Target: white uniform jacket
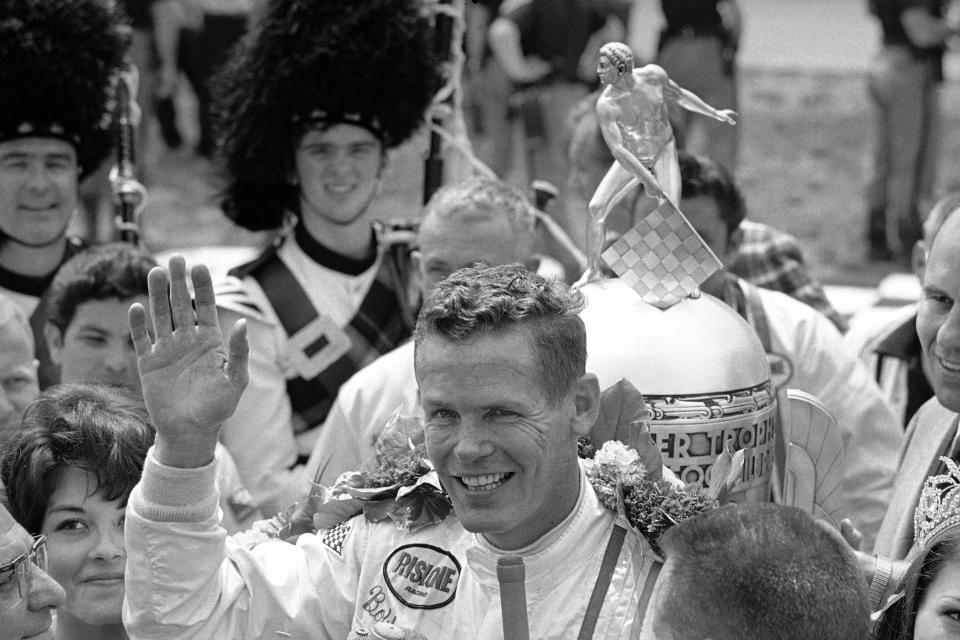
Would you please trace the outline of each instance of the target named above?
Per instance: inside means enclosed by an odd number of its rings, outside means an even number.
[[[258,313],[251,313],[241,305],[224,306],[231,297],[218,295],[220,318],[225,330],[240,317],[247,317],[247,333],[250,346],[249,382],[234,413],[222,426],[221,440],[233,456],[245,484],[263,513],[269,515],[284,509],[294,502],[305,498],[311,486],[302,466],[294,466],[299,455],[310,455],[316,430],[302,434],[303,443],[295,434],[294,418],[287,390],[287,378],[292,376],[297,367],[290,356],[289,339],[262,289],[252,277],[246,277],[241,285]],[[318,309],[337,327],[345,326],[355,314],[367,294],[380,266],[380,259],[358,276],[344,274],[315,262],[291,238],[280,247],[278,255],[301,283],[310,283],[303,288],[310,298],[308,302]]]
[[[336,399],[320,431],[320,435],[306,467],[309,477],[326,486],[333,486],[338,476],[343,472],[360,469],[372,464],[375,457],[375,444],[385,426],[399,409],[403,415],[418,416],[422,414],[419,395],[419,389],[414,370],[414,344],[411,340],[381,357],[352,376],[340,389]]]
[[[795,388],[811,394],[820,400],[835,419],[843,435],[845,471],[844,480],[846,513],[864,534],[864,548],[871,548],[888,505],[903,437],[900,422],[867,369],[843,343],[841,334],[825,316],[806,305],[782,293],[754,287],[763,308],[770,334],[771,379],[776,388]],[[758,323],[748,306],[748,321],[756,328]],[[738,283],[745,288],[743,280]]]
[[[352,628],[385,621],[418,631],[431,640],[459,637],[499,639],[503,636],[496,565],[500,553],[478,536],[465,531],[455,517],[410,534],[389,523],[371,524],[361,515],[326,531],[301,536],[296,545],[273,540],[248,549],[230,541],[218,523],[212,464],[200,469],[179,469],[162,466],[150,453],[140,482],[129,499],[125,532],[127,552],[124,622],[132,639],[227,638],[233,640],[283,637],[316,640],[344,640]],[[513,552],[525,560],[526,592],[530,637],[545,640],[577,637],[615,521],[615,515],[601,505],[582,473],[580,498],[573,512],[564,522],[528,548]],[[646,543],[629,531],[617,559],[592,637],[610,639],[638,638],[642,620],[639,604],[643,593],[648,593],[659,566]]]

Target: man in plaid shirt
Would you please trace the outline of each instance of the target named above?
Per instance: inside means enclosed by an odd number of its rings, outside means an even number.
[[[808,272],[799,243],[795,237],[790,234],[773,228],[765,224],[744,219],[740,224],[741,239],[732,262],[727,268],[732,273],[760,287],[780,291],[807,304],[827,316],[842,333],[847,329],[846,320],[832,305],[827,298],[820,282]]]

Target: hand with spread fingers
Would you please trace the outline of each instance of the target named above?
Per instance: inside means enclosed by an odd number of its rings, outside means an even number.
[[[130,329],[137,357],[145,404],[156,425],[157,435],[154,454],[158,461],[166,465],[185,468],[202,466],[212,461],[220,425],[234,410],[247,383],[247,364],[248,348],[244,322],[239,320],[230,331],[229,344],[225,346],[218,321],[211,277],[205,265],[194,266],[191,273],[196,303],[195,311],[187,285],[186,263],[182,256],[173,256],[168,271],[156,266],[148,275],[149,298],[153,335],[149,334],[146,311],[141,304],[132,304],[129,314]]]

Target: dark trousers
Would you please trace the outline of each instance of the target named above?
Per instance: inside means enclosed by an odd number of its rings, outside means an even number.
[[[211,80],[226,61],[230,50],[243,36],[247,28],[247,15],[225,15],[205,14],[203,31],[185,31],[181,33],[180,46],[178,55],[180,67],[189,81],[197,98],[200,135],[197,147],[198,153],[207,157],[211,156],[215,148],[215,134],[213,126]]]

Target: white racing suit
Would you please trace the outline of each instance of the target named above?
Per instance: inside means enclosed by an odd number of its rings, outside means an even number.
[[[177,469],[160,465],[150,452],[141,481],[130,496],[125,527],[127,552],[124,622],[132,639],[181,638],[344,640],[352,628],[382,621],[417,630],[431,640],[459,637],[500,639],[503,635],[496,567],[498,557],[507,553],[492,548],[482,537],[465,531],[453,514],[441,523],[412,533],[396,528],[391,522],[372,524],[362,514],[326,531],[301,536],[296,545],[274,540],[247,549],[232,541],[218,525],[217,500],[212,478],[214,464],[198,469]],[[530,547],[512,552],[524,558],[530,637],[542,640],[577,637],[615,524],[615,514],[603,507],[581,472],[581,491],[576,507],[566,520]],[[659,566],[646,543],[629,531],[616,558],[592,637],[614,640],[638,637],[645,605]]]

